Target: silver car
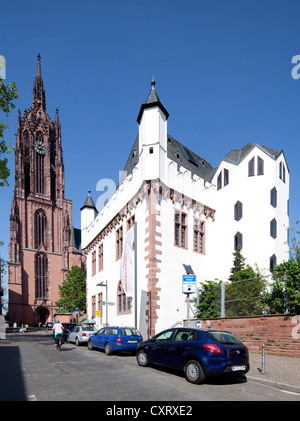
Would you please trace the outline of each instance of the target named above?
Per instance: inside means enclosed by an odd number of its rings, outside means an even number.
[[[97,331],[98,330],[94,327],[90,325],[77,325],[73,331],[69,333],[68,337],[67,342],[73,342],[78,346],[83,343],[87,343],[90,335],[94,335]]]

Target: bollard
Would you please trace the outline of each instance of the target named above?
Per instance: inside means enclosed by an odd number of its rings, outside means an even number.
[[[265,374],[265,344],[263,344],[262,347],[262,363],[261,374]]]

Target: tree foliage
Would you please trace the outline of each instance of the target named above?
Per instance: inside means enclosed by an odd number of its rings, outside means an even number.
[[[4,134],[4,130],[8,129],[7,123],[0,121],[0,186],[8,186],[8,178],[10,174],[10,171],[7,165],[8,164],[8,160],[6,156],[8,154],[14,149],[11,143],[7,143],[3,138]],[[4,81],[0,77],[0,108],[5,114],[7,118],[11,110],[15,108],[13,101],[19,97],[14,81],[9,84],[11,85],[6,85]]]
[[[296,229],[291,229],[290,254],[289,260],[277,265],[274,269],[274,274],[273,276],[274,280],[270,290],[266,294],[266,303],[268,304],[271,314],[284,314],[285,312],[300,314],[300,247],[298,238],[300,231]],[[299,221],[297,221],[297,225],[299,225]]]
[[[240,245],[238,245],[236,249],[233,253],[234,258],[233,262],[233,266],[231,269],[230,275],[229,278],[230,281],[233,281],[235,277],[235,273],[240,271],[245,268],[245,259],[242,254]]]
[[[271,290],[267,292],[265,300],[269,307],[270,314],[283,314],[286,312],[300,314],[300,263],[293,259],[290,260],[277,265],[274,270],[274,276],[273,274],[274,281],[271,286]]]
[[[59,294],[60,298],[55,304],[60,311],[64,310],[69,312],[73,311],[77,306],[80,313],[86,313],[86,285],[85,276],[81,269],[77,266],[73,266],[66,275],[66,279],[63,281],[62,285],[59,285]]]
[[[246,267],[234,273],[232,277],[232,281],[226,285],[225,293],[226,299],[226,317],[235,316],[250,316],[263,314],[267,310],[263,299],[266,285],[266,281],[260,272],[258,268],[254,269],[249,265],[246,265]]]
[[[220,317],[221,311],[221,285],[222,281],[217,280],[213,281],[209,280],[200,285],[199,296],[199,304],[197,308],[196,317],[199,318],[215,318]]]

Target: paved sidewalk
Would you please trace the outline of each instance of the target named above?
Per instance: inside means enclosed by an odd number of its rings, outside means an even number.
[[[300,358],[282,356],[268,355],[266,352],[265,359],[265,374],[261,374],[262,366],[262,354],[249,353],[250,365],[250,370],[247,374],[247,379],[250,380],[272,385],[281,389],[290,391],[300,393]]]

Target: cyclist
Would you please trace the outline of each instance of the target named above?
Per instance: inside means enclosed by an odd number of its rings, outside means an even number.
[[[62,324],[60,322],[58,318],[56,322],[54,325],[52,331],[53,329],[55,341],[55,346],[59,345],[58,344],[59,337],[63,337],[64,328]]]

